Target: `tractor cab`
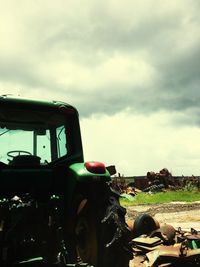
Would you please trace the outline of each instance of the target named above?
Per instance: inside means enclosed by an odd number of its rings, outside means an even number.
[[[54,194],[56,190],[60,192],[63,188],[61,183],[65,180],[67,173],[67,166],[75,162],[83,162],[83,156],[80,132],[78,116],[76,109],[66,103],[53,101],[51,102],[29,100],[20,98],[15,98],[1,95],[0,100],[0,193],[4,195],[8,195],[31,192],[41,195],[50,194]]]
[[[78,114],[75,108],[64,103],[55,101],[47,102],[18,99],[5,96],[0,96],[0,162],[8,166],[46,166],[49,164],[55,164],[60,161],[75,157],[77,161],[83,160],[81,141],[78,120]],[[76,137],[76,143],[74,140]]]

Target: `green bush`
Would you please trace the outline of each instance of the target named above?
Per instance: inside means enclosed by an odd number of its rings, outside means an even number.
[[[198,189],[196,185],[191,181],[187,181],[185,185],[182,190],[188,192],[195,192],[193,193],[198,192]]]

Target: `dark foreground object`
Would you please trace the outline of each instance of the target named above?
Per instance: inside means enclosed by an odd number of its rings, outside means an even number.
[[[131,238],[130,231],[125,222],[125,209],[119,205],[119,196],[109,189],[110,175],[103,163],[94,161],[84,162],[83,152],[78,113],[74,107],[66,103],[57,101],[35,101],[3,95],[0,99],[0,204],[0,267],[17,267],[21,266],[38,267],[42,266],[49,267],[84,266],[107,267],[128,267],[132,254],[130,242]]]

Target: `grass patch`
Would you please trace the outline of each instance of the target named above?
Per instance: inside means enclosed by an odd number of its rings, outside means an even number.
[[[192,191],[178,190],[179,191],[162,192],[153,194],[143,193],[139,193],[139,194],[135,196],[133,201],[130,201],[124,198],[121,198],[120,201],[121,205],[124,206],[130,206],[144,204],[158,204],[167,203],[175,201],[188,202],[200,201],[200,192],[196,190]]]

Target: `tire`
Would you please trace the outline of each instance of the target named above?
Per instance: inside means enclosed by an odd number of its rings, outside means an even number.
[[[129,244],[131,240],[131,233],[125,222],[125,216],[126,210],[120,206],[117,195],[107,188],[104,196],[101,195],[95,198],[88,198],[84,206],[77,216],[75,229],[77,254],[81,261],[88,263],[96,267],[129,267],[129,261],[132,257],[131,245]]]
[[[92,264],[96,267],[97,261],[97,256],[96,258],[97,252],[97,238],[95,226],[94,221],[94,211],[89,203],[86,203],[84,207],[78,215],[77,218],[75,230],[76,242],[76,248],[78,259],[81,259],[82,262],[86,262]]]
[[[133,229],[132,234],[133,232],[133,237],[137,237],[143,234],[145,234],[150,235],[151,233],[152,232],[160,227],[158,222],[151,216],[149,214],[143,213],[139,215],[138,215],[135,220],[134,222]]]

